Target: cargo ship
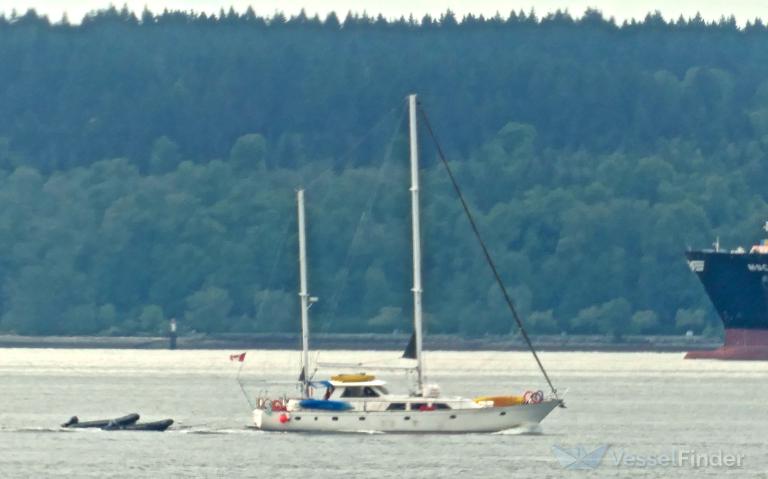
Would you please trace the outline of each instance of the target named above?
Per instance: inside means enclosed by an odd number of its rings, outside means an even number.
[[[714,350],[688,352],[685,357],[691,359],[756,360],[768,360],[768,240],[762,240],[759,244],[752,246],[748,252],[742,247],[732,250],[721,250],[717,241],[714,249],[691,251],[686,252],[689,267],[698,276],[723,323],[725,330],[725,340],[723,346]],[[764,229],[768,230],[768,221]]]

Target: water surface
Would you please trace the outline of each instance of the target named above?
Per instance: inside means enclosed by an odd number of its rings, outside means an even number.
[[[331,477],[335,478],[442,477],[527,478],[538,477],[768,477],[768,362],[685,361],[679,353],[540,353],[558,389],[566,392],[567,409],[558,409],[543,422],[540,434],[509,433],[461,435],[308,434],[263,433],[250,428],[250,407],[235,379],[241,364],[229,361],[230,351],[205,351],[0,349],[0,477]],[[439,383],[444,392],[471,396],[547,389],[529,354],[518,352],[430,352],[426,361],[428,380]],[[240,375],[250,399],[261,391],[259,379],[294,379],[298,371],[298,353],[290,351],[249,351]],[[166,433],[135,432],[63,431],[57,426],[74,414],[84,420],[114,417],[138,411],[146,421],[172,417],[177,423]],[[743,467],[644,467],[615,464],[620,454],[653,458],[682,448],[704,454],[743,454]],[[592,450],[602,445],[611,445],[597,470],[566,470],[551,452],[554,445]],[[320,361],[374,360],[391,363],[395,352],[321,352]],[[397,372],[378,375],[392,380],[392,389],[405,388],[406,380]]]

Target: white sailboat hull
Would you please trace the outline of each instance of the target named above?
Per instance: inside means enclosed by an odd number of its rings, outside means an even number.
[[[323,410],[273,411],[255,409],[253,415],[256,428],[267,431],[296,432],[357,432],[370,431],[390,433],[487,433],[528,426],[536,425],[560,404],[560,400],[547,400],[537,404],[526,404],[503,407],[493,407],[424,411],[327,411]]]

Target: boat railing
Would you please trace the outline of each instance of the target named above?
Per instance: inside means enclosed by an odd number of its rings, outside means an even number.
[[[388,365],[390,366],[361,363],[349,363],[319,362],[316,367],[323,368],[329,368],[331,369],[336,368],[340,369],[351,368],[362,368],[368,370],[390,371],[405,370],[412,370],[416,369],[415,366],[397,365],[399,366]]]

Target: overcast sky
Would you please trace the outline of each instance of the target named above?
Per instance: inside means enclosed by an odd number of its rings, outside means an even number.
[[[220,8],[232,6],[239,11],[245,10],[250,4],[258,14],[269,15],[278,10],[290,15],[304,9],[310,14],[318,13],[323,17],[330,11],[345,13],[350,10],[358,12],[367,11],[370,15],[381,13],[387,17],[413,14],[417,19],[427,13],[435,16],[449,8],[460,16],[467,13],[494,15],[497,11],[505,15],[511,10],[529,10],[535,5],[536,12],[540,15],[559,9],[566,9],[575,16],[579,16],[589,7],[600,9],[607,17],[614,16],[619,22],[631,18],[642,19],[648,11],[659,10],[667,18],[676,18],[681,14],[688,18],[700,12],[704,18],[710,20],[733,14],[741,24],[757,17],[768,19],[768,0],[545,0],[528,1],[506,0],[474,0],[470,1],[420,0],[263,0],[256,1],[236,0],[225,1],[204,0],[119,0],[112,2],[119,6],[125,4],[133,10],[140,12],[146,4],[152,11],[161,11],[165,8],[211,12],[218,12]],[[32,7],[57,21],[66,10],[70,21],[76,23],[87,12],[108,6],[110,2],[101,0],[0,0],[0,11],[9,14],[14,9],[21,13]]]

